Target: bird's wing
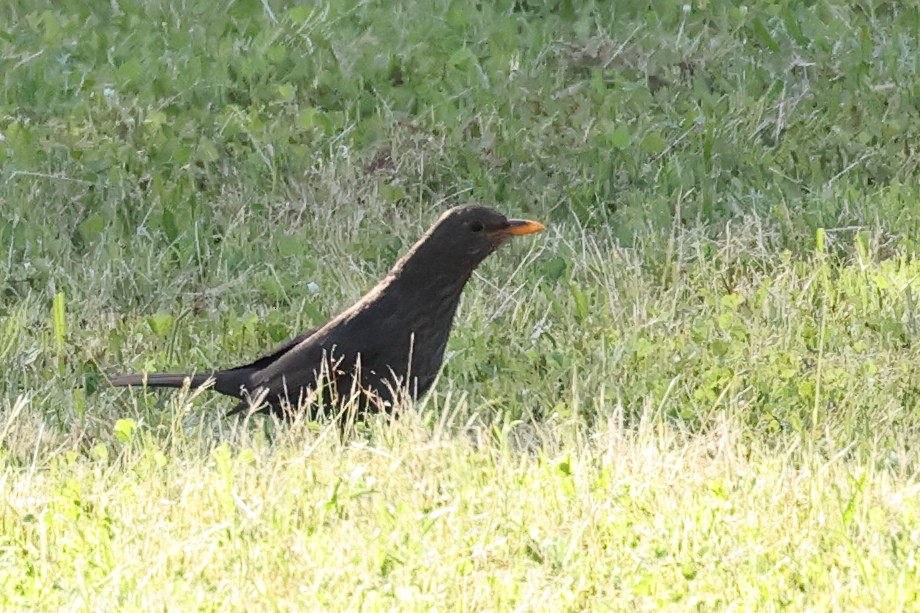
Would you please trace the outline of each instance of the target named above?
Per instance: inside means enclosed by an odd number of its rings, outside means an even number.
[[[325,343],[328,335],[311,331],[289,341],[271,353],[249,364],[239,367],[238,374],[247,378],[246,388],[250,397],[254,400],[261,397],[262,409],[278,409],[284,399],[295,405],[304,399],[305,395],[316,387],[317,371],[322,370],[325,353]],[[239,413],[249,408],[250,402],[244,398],[242,402],[231,410],[230,414]]]
[[[258,380],[262,378],[259,373],[268,368],[289,352],[315,333],[319,328],[315,328],[286,341],[267,354],[258,358],[252,362],[220,371],[214,374],[216,381],[215,390],[241,398],[241,388],[252,394],[261,385]]]
[[[282,343],[269,353],[249,363],[229,369],[223,372],[232,372],[243,371],[254,372],[262,370],[269,366],[299,344],[314,334],[320,328],[314,328]]]
[[[254,405],[262,405],[262,411],[278,403],[280,398],[285,396],[285,387],[290,390],[313,386],[315,378],[313,374],[313,361],[318,363],[319,358],[311,359],[314,345],[308,344],[300,346],[320,329],[315,328],[285,342],[269,353],[251,362],[223,372],[247,378],[247,397],[229,411],[227,415],[233,415],[248,410]]]

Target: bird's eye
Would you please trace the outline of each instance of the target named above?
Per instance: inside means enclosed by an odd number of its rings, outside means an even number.
[[[483,230],[484,226],[482,222],[478,221],[473,221],[470,225],[470,229],[474,232],[479,232]]]

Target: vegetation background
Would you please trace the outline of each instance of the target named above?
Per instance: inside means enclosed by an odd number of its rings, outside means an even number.
[[[725,1],[432,0],[305,2],[270,0],[6,0],[0,8],[0,607],[6,610],[302,609],[509,610],[916,610],[920,593],[919,344],[915,291],[920,290],[920,7],[912,1]],[[226,400],[206,393],[163,394],[104,389],[105,375],[121,370],[203,368],[242,361],[334,313],[370,287],[446,206],[472,201],[547,222],[548,231],[491,257],[468,287],[435,392],[396,424],[378,419],[344,442],[325,424],[240,423],[223,418]]]

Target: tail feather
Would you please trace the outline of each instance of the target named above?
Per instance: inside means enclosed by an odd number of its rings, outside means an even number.
[[[214,377],[217,373],[187,374],[153,373],[140,373],[117,376],[110,380],[110,385],[115,386],[137,386],[179,388],[183,387],[188,379],[190,387],[197,387],[202,385],[210,378]]]

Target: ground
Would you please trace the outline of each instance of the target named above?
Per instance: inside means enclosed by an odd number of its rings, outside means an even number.
[[[915,291],[920,290],[920,8],[897,2],[698,2],[446,1],[287,3],[276,0],[108,2],[13,0],[0,5],[0,604],[4,610],[306,609],[360,610],[914,610],[920,594],[920,350]],[[485,262],[466,289],[440,379],[429,397],[394,421],[374,419],[343,438],[330,424],[227,420],[228,400],[207,392],[158,393],[105,388],[105,376],[126,370],[204,369],[248,360],[348,305],[374,284],[446,206],[474,201],[546,223],[546,233],[518,240]]]

